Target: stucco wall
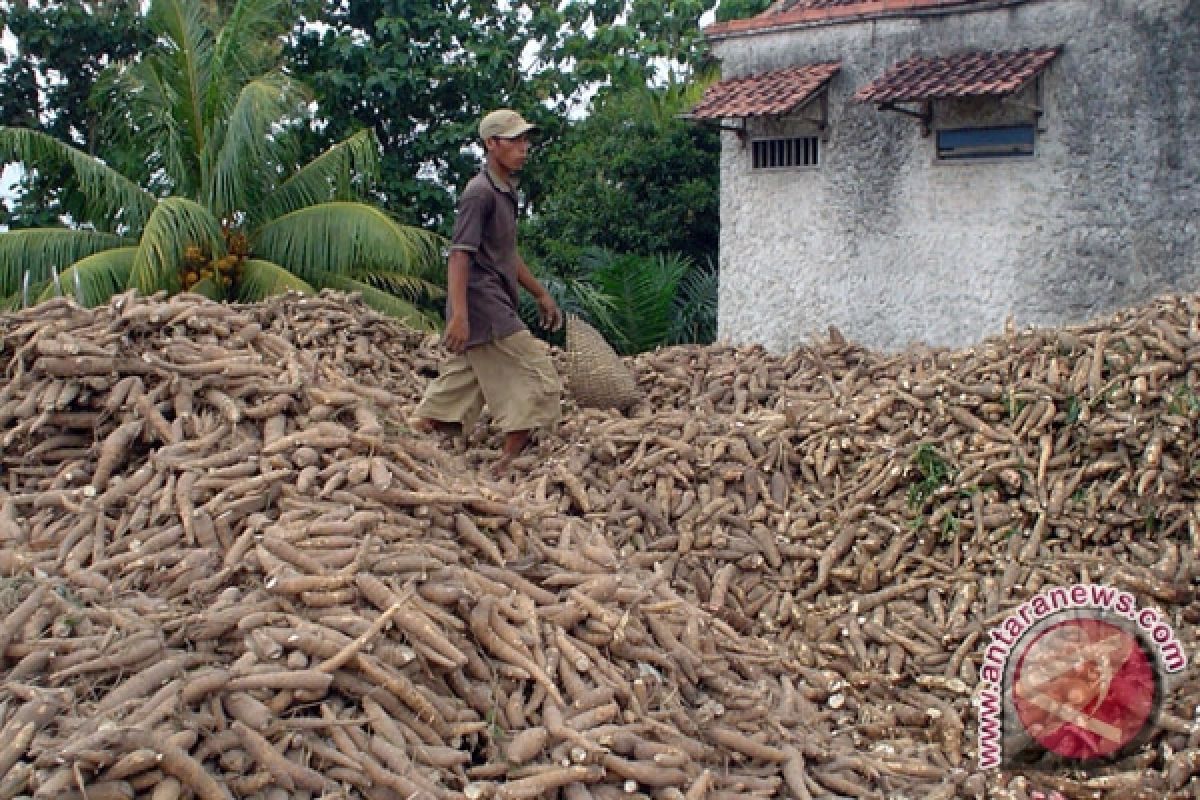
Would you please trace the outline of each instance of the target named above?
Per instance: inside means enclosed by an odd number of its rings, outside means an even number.
[[[898,349],[913,341],[962,347],[1001,330],[1009,314],[1022,326],[1081,321],[1169,290],[1200,290],[1200,0],[1032,0],[1018,6],[950,15],[831,24],[713,42],[725,79],[827,59],[843,62],[829,89],[830,129],[818,168],[752,172],[749,148],[732,132],[722,134],[719,336],[736,343],[759,342],[776,351],[792,349],[831,324],[872,348]],[[1034,158],[984,163],[934,163],[934,137],[923,138],[917,120],[852,101],[853,93],[910,55],[947,55],[969,49],[1000,50],[1057,45],[1064,49],[1043,75],[1043,112]],[[980,110],[970,101],[935,103],[935,128]],[[750,133],[805,135],[805,122],[785,123],[769,130],[751,119]],[[995,113],[1029,114],[1019,102]],[[1036,101],[1031,86],[1018,101]]]

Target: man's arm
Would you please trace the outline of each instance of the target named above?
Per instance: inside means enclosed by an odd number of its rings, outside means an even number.
[[[562,327],[563,321],[562,315],[554,299],[528,268],[524,261],[519,259],[517,276],[519,284],[534,297],[538,304],[540,320],[542,327],[551,331],[557,331]]]
[[[451,249],[448,260],[448,291],[451,316],[448,321],[443,340],[445,346],[453,352],[460,353],[464,350],[470,334],[467,300],[467,290],[468,278],[471,262],[471,253],[463,249]]]

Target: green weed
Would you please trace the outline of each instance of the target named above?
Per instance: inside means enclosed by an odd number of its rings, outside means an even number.
[[[1006,391],[1002,396],[1001,401],[1002,405],[1004,406],[1010,422],[1014,421],[1021,412],[1026,406],[1028,402],[1026,399],[1018,397]]]
[[[1192,388],[1186,385],[1180,385],[1174,392],[1167,405],[1168,412],[1175,415],[1183,416],[1200,410],[1200,398]]]
[[[911,458],[922,478],[908,487],[907,500],[910,509],[916,511],[923,507],[924,503],[941,487],[949,483],[953,476],[953,469],[932,444],[926,443],[919,446]]]
[[[1067,397],[1065,420],[1067,425],[1074,425],[1079,419],[1083,409],[1083,404],[1076,395],[1072,394]]]
[[[957,535],[961,528],[961,523],[957,516],[953,514],[948,514],[942,519],[941,526],[941,541],[946,542],[951,541]]]

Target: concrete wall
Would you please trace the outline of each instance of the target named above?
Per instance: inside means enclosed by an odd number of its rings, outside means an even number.
[[[725,79],[816,61],[842,60],[842,69],[830,85],[830,133],[817,168],[774,171],[750,170],[750,148],[733,133],[722,134],[719,336],[737,343],[758,342],[777,352],[791,349],[833,323],[847,336],[874,348],[898,349],[913,341],[962,347],[1001,330],[1009,314],[1022,326],[1078,322],[1171,290],[1200,290],[1200,0],[1031,0],[1021,5],[964,13],[820,25],[714,41]],[[1044,112],[1033,158],[982,163],[934,163],[934,137],[923,138],[919,121],[852,101],[852,94],[899,61],[915,55],[947,55],[969,49],[1002,50],[1059,45],[1065,49],[1043,74]],[[1037,100],[1032,87],[1004,106],[977,100],[934,102],[935,128],[990,114],[1030,120],[1027,104]],[[748,130],[753,135],[802,135],[815,129],[806,121],[751,121]]]

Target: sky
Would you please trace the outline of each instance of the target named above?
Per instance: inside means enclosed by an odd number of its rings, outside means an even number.
[[[0,174],[0,203],[14,198],[13,189],[20,173],[20,168],[15,165],[7,165]],[[7,231],[9,226],[0,223],[0,232]]]
[[[7,165],[0,174],[0,201],[12,198],[12,189],[21,170],[15,165]],[[0,47],[11,53],[15,50],[15,40],[6,28],[0,35]],[[6,229],[6,226],[0,225],[0,230]]]

